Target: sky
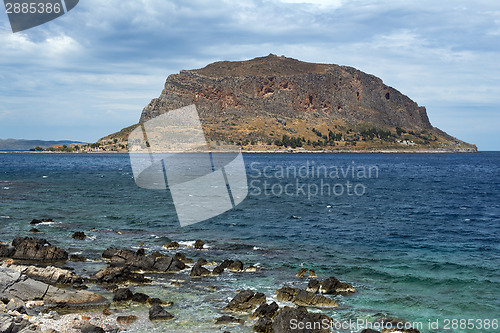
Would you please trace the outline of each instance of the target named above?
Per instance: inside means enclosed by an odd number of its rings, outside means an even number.
[[[271,53],[308,61],[352,66],[381,78],[386,84],[395,88],[426,108],[432,124],[464,141],[476,144],[480,150],[500,150],[500,1],[425,0],[414,1],[400,0],[290,0],[274,1],[256,0],[178,1],[156,0],[82,0],[72,11],[50,22],[22,32],[12,33],[5,10],[0,11],[0,138],[59,140],[65,139],[90,142],[138,122],[142,110],[152,99],[159,96],[168,75],[177,73],[182,69],[195,69],[219,60],[245,60]]]

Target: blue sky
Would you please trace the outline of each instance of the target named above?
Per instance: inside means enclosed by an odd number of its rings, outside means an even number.
[[[427,109],[432,124],[461,139],[478,145],[480,150],[500,150],[500,2],[447,0],[438,1],[374,0],[287,0],[279,1],[245,0],[241,1],[81,0],[78,6],[64,16],[36,28],[13,34],[4,10],[0,15],[0,138],[37,139],[69,139],[93,142],[101,137],[137,122],[143,107],[160,94],[167,76],[180,70],[198,68],[217,60],[244,60],[273,53],[312,62],[332,63],[351,66],[382,78],[385,83],[399,90]]]

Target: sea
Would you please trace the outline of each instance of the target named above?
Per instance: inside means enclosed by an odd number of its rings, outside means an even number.
[[[276,299],[275,291],[285,285],[305,288],[308,279],[295,277],[300,268],[314,269],[320,280],[332,276],[352,284],[357,290],[355,294],[333,296],[340,303],[336,309],[308,309],[331,316],[332,332],[357,332],[386,318],[403,318],[423,332],[499,332],[500,308],[500,152],[474,153],[243,153],[249,193],[236,207],[210,219],[184,227],[180,226],[170,190],[151,190],[138,187],[135,183],[128,153],[0,153],[0,241],[9,242],[18,236],[41,236],[73,253],[90,259],[82,263],[69,261],[64,265],[87,277],[106,265],[100,258],[102,251],[111,246],[161,252],[171,256],[176,251],[161,248],[168,241],[177,241],[182,246],[179,250],[195,260],[202,257],[208,260],[239,259],[246,264],[260,267],[255,273],[223,273],[220,277],[189,278],[189,270],[173,275],[152,274],[152,284],[132,286],[134,290],[175,302],[168,310],[176,319],[163,323],[152,323],[147,320],[147,307],[139,304],[111,305],[112,312],[135,313],[140,319],[129,327],[129,331],[154,332],[252,332],[252,321],[227,327],[214,325],[214,319],[224,314],[221,310],[238,290],[249,289],[266,293],[269,302]],[[89,284],[90,289],[111,298],[111,291],[101,286]],[[191,247],[198,238],[206,243],[204,251],[196,251]],[[84,241],[70,238],[75,231],[83,231],[89,236]],[[48,218],[54,221],[32,226],[30,220]],[[28,232],[33,226],[40,230],[39,235]]]

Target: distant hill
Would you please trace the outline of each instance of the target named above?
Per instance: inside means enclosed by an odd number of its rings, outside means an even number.
[[[67,145],[68,146],[73,143],[78,143],[87,144],[82,142],[65,140],[55,141],[33,140],[28,140],[6,139],[0,139],[0,150],[28,150],[33,149],[36,147],[47,148],[47,147]]]
[[[161,95],[150,102],[143,110],[139,123],[143,123],[163,113],[194,103],[199,113],[205,135],[210,144],[223,145],[227,143],[240,145],[244,151],[294,149],[340,151],[349,150],[456,151],[478,151],[475,146],[453,137],[431,125],[425,107],[421,106],[397,90],[384,84],[381,79],[351,67],[328,64],[309,63],[286,57],[270,55],[245,61],[224,61],[212,63],[201,69],[183,70],[168,77]],[[104,150],[120,149],[117,145],[125,148],[128,134],[138,125],[134,125],[98,140]]]

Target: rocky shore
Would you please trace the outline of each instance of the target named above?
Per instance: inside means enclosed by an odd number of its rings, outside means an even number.
[[[0,333],[33,332],[101,332],[142,331],[155,328],[159,323],[168,329],[169,322],[176,319],[176,311],[170,309],[175,302],[134,291],[136,286],[154,284],[152,276],[170,280],[172,285],[183,286],[178,277],[179,273],[193,280],[208,279],[225,274],[253,274],[264,268],[247,264],[239,260],[224,258],[204,258],[206,246],[203,241],[197,240],[192,246],[199,258],[189,258],[182,252],[172,253],[179,250],[179,242],[170,242],[164,245],[165,250],[148,253],[142,248],[136,249],[110,247],[103,251],[100,258],[86,258],[69,256],[67,251],[52,244],[45,239],[29,237],[17,237],[11,243],[0,243],[0,302]],[[214,310],[221,315],[213,317],[213,326],[226,333],[243,326],[257,332],[269,333],[308,332],[332,332],[329,325],[332,319],[318,311],[341,307],[340,294],[344,297],[357,292],[354,286],[333,276],[319,277],[312,269],[302,268],[298,272],[294,281],[278,287],[274,296],[252,289],[239,290],[235,288],[233,297],[224,307]],[[80,275],[65,265],[70,260],[91,260],[101,262],[103,268]],[[113,308],[122,304],[137,304],[148,309],[147,313],[140,311],[115,312]],[[85,239],[85,233],[73,233],[74,239]],[[384,317],[385,322],[397,323],[402,320]],[[384,328],[381,333],[397,332],[396,328]],[[414,329],[405,329],[398,332],[419,333]],[[374,333],[379,332],[365,328],[361,333]]]

